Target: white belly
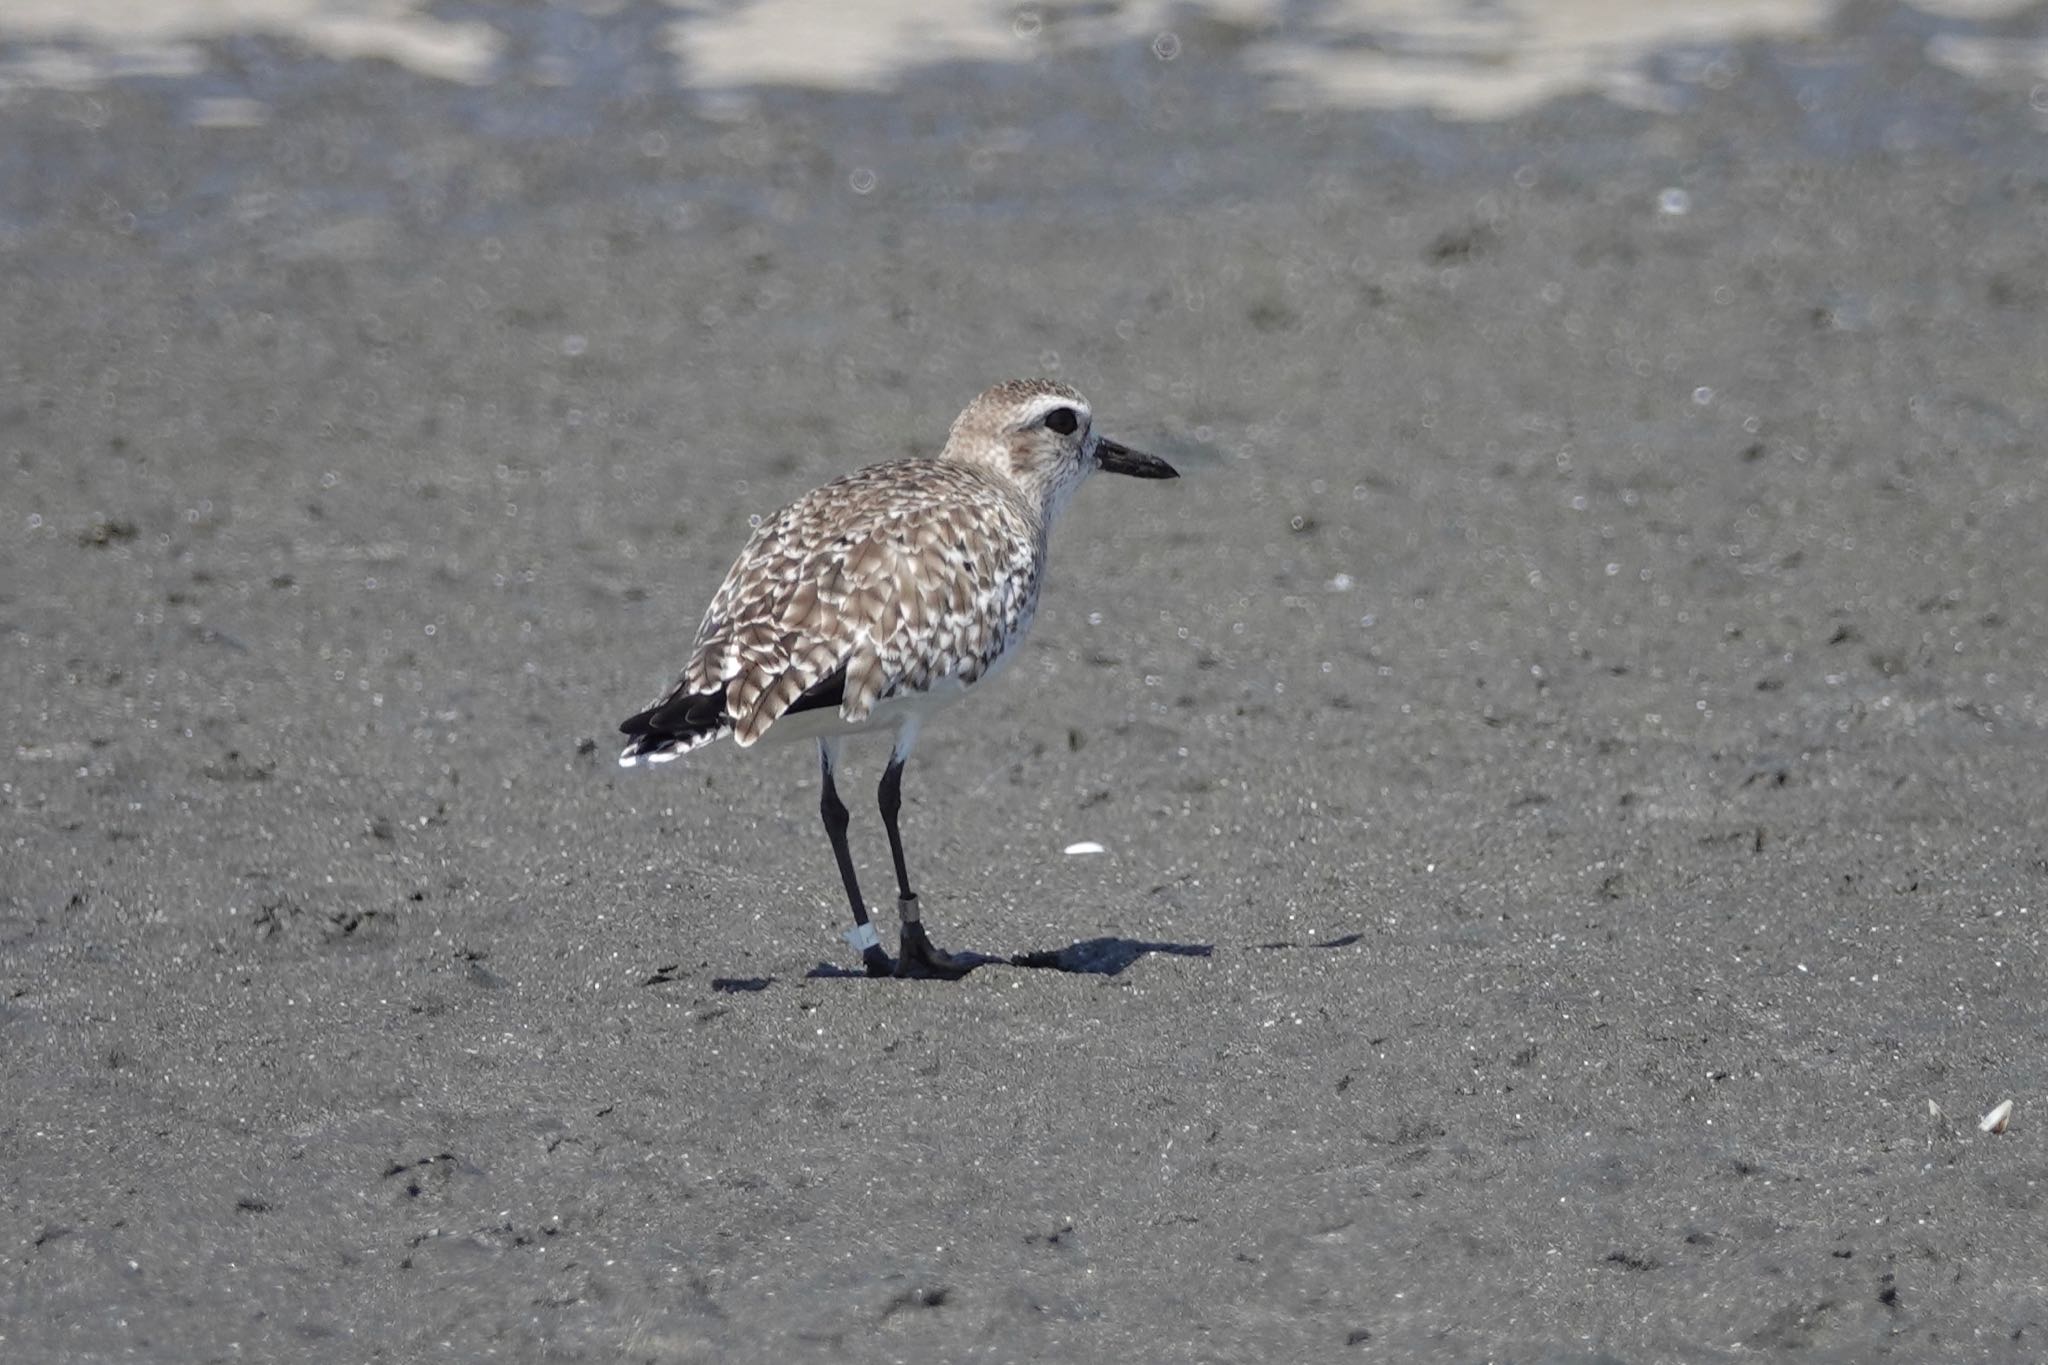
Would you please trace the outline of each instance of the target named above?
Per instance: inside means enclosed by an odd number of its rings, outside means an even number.
[[[970,686],[953,677],[936,680],[929,689],[919,692],[906,692],[877,702],[866,719],[856,724],[846,721],[837,707],[819,708],[782,716],[769,726],[758,742],[764,744],[843,737],[882,731],[897,731],[914,720],[920,722],[962,697]]]

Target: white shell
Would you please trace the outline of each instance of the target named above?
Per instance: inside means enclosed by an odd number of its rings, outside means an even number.
[[[1981,1132],[1993,1134],[2001,1133],[2006,1130],[2014,1107],[2013,1102],[2009,1099],[1999,1103],[1980,1120],[1979,1127]]]

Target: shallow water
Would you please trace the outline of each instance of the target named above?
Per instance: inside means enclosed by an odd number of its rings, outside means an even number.
[[[1440,0],[1290,6],[1270,0],[1233,0],[1193,7],[1150,1],[1113,6],[952,4],[898,0],[851,8],[822,0],[760,0],[707,12],[690,7],[603,2],[467,9],[394,0],[369,5],[321,0],[174,0],[142,5],[123,0],[15,0],[0,16],[0,90],[94,88],[115,80],[152,77],[221,82],[221,93],[197,97],[188,115],[205,126],[250,126],[271,116],[260,94],[233,92],[251,39],[327,61],[380,60],[438,81],[478,88],[578,88],[626,97],[664,88],[690,91],[706,109],[735,114],[759,88],[898,92],[921,71],[963,64],[1027,66],[1084,54],[1126,53],[1133,63],[1172,64],[1184,55],[1225,53],[1257,83],[1259,104],[1281,109],[1421,109],[1458,121],[1507,119],[1557,99],[1591,92],[1632,107],[1671,112],[1741,79],[1739,49],[1764,39],[1806,45],[1866,26],[1866,11],[1823,0],[1709,0],[1687,5],[1643,5],[1604,0],[1517,0],[1485,4]],[[1884,21],[1916,31],[1929,62],[1987,84],[2033,89],[2048,78],[2048,50],[2009,31],[2026,0],[1921,0]],[[1855,59],[1856,43],[1833,42],[1832,61]],[[1812,99],[1825,99],[1825,78],[1817,78]]]

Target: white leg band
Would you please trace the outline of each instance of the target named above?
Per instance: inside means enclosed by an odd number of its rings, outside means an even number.
[[[872,922],[858,925],[844,934],[843,938],[857,951],[865,952],[867,949],[879,946],[880,937]]]

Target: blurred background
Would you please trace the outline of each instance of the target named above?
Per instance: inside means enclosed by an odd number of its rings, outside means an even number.
[[[1430,109],[1451,117],[1502,118],[1559,95],[1590,91],[1645,108],[1675,108],[1691,83],[1725,88],[1733,72],[1711,69],[1713,48],[1762,37],[1812,39],[1833,27],[1846,7],[1835,0],[1707,0],[1696,4],[1510,0],[1336,0],[1310,5],[1218,0],[1214,3],[964,4],[887,0],[852,8],[816,0],[711,3],[441,4],[396,0],[14,0],[4,17],[9,85],[81,88],[124,76],[202,77],[230,66],[212,48],[235,39],[269,39],[317,58],[385,60],[425,76],[479,86],[530,78],[572,84],[593,34],[582,26],[635,12],[659,45],[637,56],[622,94],[673,84],[706,95],[764,85],[885,90],[917,67],[956,61],[1016,62],[1062,47],[1147,47],[1159,61],[1175,61],[1188,38],[1226,44],[1268,84],[1273,105]],[[1998,26],[2034,8],[2027,0],[1926,0],[1916,5],[1932,61],[1967,75],[2040,76],[2039,46],[2004,38]],[[207,121],[234,121],[217,105]]]

